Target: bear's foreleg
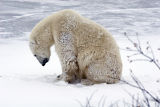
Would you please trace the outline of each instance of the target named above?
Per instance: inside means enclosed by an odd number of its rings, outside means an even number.
[[[58,37],[57,41],[58,39],[56,46],[57,52],[59,56],[61,62],[62,70],[62,75],[58,76],[59,78],[57,79],[62,79],[67,82],[71,83],[75,82],[76,79],[77,81],[78,75],[78,70],[79,68],[77,63],[76,50],[74,43],[74,39],[71,33],[67,32],[62,32],[58,34],[60,35]]]
[[[75,55],[74,56],[73,52],[69,51],[70,52],[65,52],[62,56],[61,62],[62,68],[62,74],[56,77],[60,80],[61,80],[61,79],[69,83],[71,83],[75,82],[75,79],[76,81],[79,77],[78,74],[78,70],[77,59]]]

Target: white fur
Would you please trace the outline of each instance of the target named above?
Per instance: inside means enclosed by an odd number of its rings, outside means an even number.
[[[68,82],[73,82],[76,80],[81,80],[84,84],[88,85],[90,84],[106,82],[107,83],[114,83],[120,80],[122,69],[122,64],[118,47],[113,37],[107,32],[105,28],[104,28],[98,24],[90,20],[83,17],[74,11],[70,10],[64,10],[56,13],[44,19],[37,24],[32,31],[31,35],[30,36],[30,46],[33,53],[41,58],[49,58],[50,56],[50,48],[54,43],[55,45],[56,51],[60,59],[62,67],[63,73],[60,77],[61,78]]]

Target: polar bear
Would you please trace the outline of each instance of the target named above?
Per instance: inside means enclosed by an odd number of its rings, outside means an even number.
[[[34,55],[43,66],[49,61],[50,55],[50,49],[52,45],[55,45],[55,49],[57,53],[61,63],[62,69],[62,74],[56,77],[59,79],[62,79],[69,83],[74,83],[75,81],[79,81],[83,84],[88,85],[99,83],[106,83],[110,84],[118,82],[120,80],[122,72],[122,63],[120,55],[119,49],[114,39],[111,35],[105,28],[98,24],[82,16],[76,12],[72,10],[66,9],[68,10],[62,10],[47,17],[38,23],[33,29],[30,35],[30,46],[31,50]]]

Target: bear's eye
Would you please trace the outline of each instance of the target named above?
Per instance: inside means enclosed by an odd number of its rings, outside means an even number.
[[[32,46],[36,45],[36,43],[32,42],[30,42],[31,47]]]
[[[33,55],[36,57],[38,55]]]

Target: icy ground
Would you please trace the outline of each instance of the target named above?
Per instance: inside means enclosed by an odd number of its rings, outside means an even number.
[[[80,103],[85,104],[87,98],[89,98],[94,92],[91,104],[97,107],[100,100],[105,98],[105,105],[114,104],[118,102],[120,106],[125,106],[122,104],[124,99],[127,103],[131,103],[131,98],[128,93],[135,95],[139,94],[141,97],[140,91],[125,84],[121,82],[116,84],[99,84],[91,86],[84,86],[80,84],[72,85],[66,83],[62,81],[56,81],[56,76],[61,73],[61,68],[60,63],[56,54],[53,46],[52,51],[52,55],[49,63],[44,67],[41,66],[36,59],[32,55],[28,46],[28,37],[31,30],[36,23],[43,18],[48,15],[59,10],[68,8],[77,10],[82,15],[91,19],[104,26],[112,33],[121,49],[131,45],[130,44],[125,37],[124,39],[123,33],[126,32],[134,38],[135,33],[138,31],[143,47],[146,41],[150,41],[151,44],[155,52],[156,56],[160,57],[160,51],[156,51],[157,48],[160,48],[159,36],[160,30],[160,0],[120,0],[116,1],[110,0],[68,0],[51,0],[53,1],[45,0],[24,0],[0,0],[0,107],[72,107],[80,107]],[[155,66],[150,63],[146,62],[141,62],[129,63],[126,56],[131,54],[131,53],[121,50],[121,52],[123,63],[123,71],[122,78],[134,84],[130,77],[129,69],[132,69],[134,73],[149,91],[157,95],[160,95],[160,72]],[[101,102],[100,107],[101,107],[102,103]]]

